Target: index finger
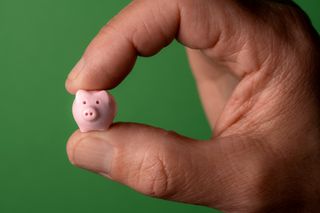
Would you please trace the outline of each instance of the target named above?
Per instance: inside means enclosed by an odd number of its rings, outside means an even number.
[[[208,48],[213,46],[218,41],[223,22],[229,18],[220,16],[228,16],[223,11],[229,10],[232,0],[224,1],[200,0],[202,1],[186,0],[182,1],[178,0],[136,0],[131,3],[105,26],[92,41],[86,50],[81,59],[69,75],[66,84],[67,90],[71,93],[75,93],[78,89],[93,90],[113,88],[121,82],[133,67],[138,55],[149,56],[155,54],[170,43],[175,38],[185,45],[192,48]]]

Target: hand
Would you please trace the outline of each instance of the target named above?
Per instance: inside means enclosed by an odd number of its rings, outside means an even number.
[[[228,212],[320,212],[320,167],[319,96],[320,40],[305,14],[290,0],[263,0],[259,1],[233,0],[135,0],[106,25],[93,40],[78,63],[68,77],[66,87],[69,92],[74,93],[79,89],[95,90],[100,89],[110,89],[118,85],[131,70],[138,56],[152,56],[175,39],[186,46],[190,62],[206,114],[214,132],[212,139],[207,141],[199,141],[181,136],[173,132],[139,124],[129,123],[116,123],[108,131],[85,133],[75,132],[68,141],[67,150],[70,161],[75,165],[95,172],[127,185],[140,192],[150,196],[212,207]]]

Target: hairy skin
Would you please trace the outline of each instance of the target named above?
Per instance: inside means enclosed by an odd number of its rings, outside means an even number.
[[[225,212],[320,212],[320,138],[319,99],[320,39],[306,15],[291,1],[280,0],[276,1],[268,0],[135,0],[108,23],[99,33],[86,50],[81,60],[71,73],[66,82],[66,89],[72,93],[79,89],[95,90],[112,88],[119,84],[131,70],[138,56],[152,56],[176,39],[186,46],[189,59],[207,117],[214,133],[211,140],[201,142],[160,129],[140,124],[126,123],[115,123],[107,132],[74,133],[69,140],[67,148],[69,159],[75,165],[101,174],[116,181],[123,183],[146,195],[220,209]]]

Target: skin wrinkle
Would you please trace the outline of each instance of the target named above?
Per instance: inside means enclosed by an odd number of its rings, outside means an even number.
[[[256,91],[255,94],[251,94],[251,102],[256,104],[252,105],[251,110],[252,111],[257,112],[255,115],[257,116],[259,112],[263,112],[265,111],[264,109],[266,105],[272,103],[273,99],[274,101],[273,97],[277,94],[275,93],[271,93],[268,99],[265,97],[266,95],[265,91],[268,91],[271,86],[272,86],[270,82],[273,76],[273,75],[266,78],[267,77],[260,77],[260,79],[264,79],[264,83],[262,83],[258,80],[256,81],[258,82],[252,85],[258,85],[259,86],[255,88],[254,86],[251,88]],[[250,119],[251,115],[250,111],[246,112],[248,113],[243,114],[243,118],[249,117]],[[264,76],[268,75],[269,72],[261,72],[256,74],[256,75],[260,75]],[[268,117],[262,116],[258,119],[262,124],[261,119],[265,120],[264,119]],[[269,101],[265,102],[260,103],[260,99]],[[251,122],[250,126],[251,125],[255,123],[256,122]],[[264,95],[264,97],[263,98],[259,97],[261,96]],[[257,127],[256,125],[256,129],[258,129]]]
[[[162,47],[164,47],[168,45],[173,39],[179,29],[179,27],[174,27],[174,25],[178,25],[179,21],[180,21],[179,16],[179,10],[177,6],[174,6],[175,9],[169,8],[169,5],[164,9],[169,10],[175,10],[177,15],[176,21],[175,21],[173,26],[171,26],[169,24],[173,24],[171,22],[167,22],[169,27],[171,28],[166,28],[166,30],[164,30],[162,26],[163,20],[165,20],[165,18],[162,18],[161,21],[156,21],[155,22],[159,27],[156,29],[160,30],[160,34],[161,32],[163,42]],[[158,20],[157,19],[158,16],[153,15],[157,12],[155,11],[151,11],[150,13],[152,16],[154,20]],[[150,56],[156,53],[156,52],[151,53],[153,54],[148,54],[148,53],[142,56]],[[164,7],[164,6],[161,7],[159,3],[159,10],[160,12],[160,8]],[[153,39],[154,39],[152,35],[150,38]],[[173,31],[169,30],[171,29],[175,29]],[[140,43],[138,42],[133,42],[138,44]],[[170,33],[165,33],[165,32],[169,32]],[[139,48],[142,49],[142,50],[145,48]],[[170,6],[172,7],[171,3]],[[152,8],[153,10],[155,9],[153,8]],[[157,2],[159,1],[154,1]],[[150,21],[149,19],[148,21]],[[136,47],[138,48],[140,47]]]
[[[253,22],[252,26],[253,25],[258,27],[252,29],[248,29],[240,31],[242,33],[239,36],[240,40],[242,37],[243,41],[244,42],[236,42],[242,44],[239,48],[237,60],[236,59],[237,62],[242,61],[242,63],[244,63],[240,56],[241,56],[242,51],[246,50],[250,53],[252,54],[247,57],[251,59],[253,58],[254,65],[249,69],[243,70],[247,73],[250,73],[252,71],[258,71],[262,70],[262,68],[266,66],[266,61],[270,54],[265,55],[263,50],[267,48],[268,46],[268,42],[264,43],[261,39],[266,37],[268,41],[269,40],[266,36],[262,35],[261,37],[260,33],[266,31],[266,27],[264,23],[264,29],[260,29],[259,19],[252,19],[244,21],[247,22]],[[259,41],[255,38],[260,37]],[[274,36],[272,33],[270,36]]]
[[[100,30],[99,35],[100,33],[103,37],[103,35],[107,35],[109,34],[109,30],[115,31],[113,32],[122,38],[122,39],[126,41],[126,43],[130,44],[132,45],[134,50],[138,50],[139,49],[135,47],[131,41],[126,35],[126,33],[122,33],[120,29],[116,27],[118,26],[112,23],[114,22],[110,21],[109,21],[107,25],[106,25]]]
[[[156,176],[163,176],[163,170],[161,170],[162,166],[161,167],[162,161],[159,160],[161,159],[157,159],[157,161],[150,165],[146,167],[142,167],[145,169],[142,171],[151,171],[149,170],[153,171],[148,173],[150,173],[150,176],[143,175],[139,174],[142,176],[144,176],[145,180],[144,182],[148,188],[146,192],[145,193],[153,197],[164,197],[165,195],[165,193],[164,188],[165,188],[167,184],[164,182],[162,182],[167,180],[162,177],[160,178]]]
[[[208,5],[207,1],[200,2],[187,0],[182,2],[178,0],[178,4],[180,13],[180,30],[177,37],[178,41],[192,49],[203,49],[208,47],[212,44],[216,42],[220,30],[215,30],[213,35],[208,36],[210,32],[206,32],[210,29],[217,29],[217,25],[220,23],[220,19],[218,23],[217,20],[214,22],[208,23],[208,21],[212,15],[203,9],[207,9],[208,8],[203,8],[202,4]],[[207,23],[207,26],[211,26],[206,28],[203,23]],[[196,29],[200,27],[198,23],[201,23],[202,28]],[[203,11],[206,13],[195,12],[197,11]],[[220,12],[215,10],[214,10],[215,13]],[[199,16],[200,13],[203,16]],[[189,30],[192,29],[192,31]]]
[[[204,204],[204,201],[200,202],[201,198],[208,195],[209,194],[205,191],[198,190],[196,192],[192,190],[194,186],[195,182],[208,182],[209,185],[211,181],[204,177],[209,177],[210,175],[206,168],[199,167],[198,163],[199,160],[194,159],[188,152],[187,162],[184,156],[178,154],[178,159],[179,165],[180,165],[176,171],[183,171],[180,173],[184,176],[179,178],[179,179],[184,181],[179,185],[181,185],[183,190],[186,191],[185,195],[184,195],[186,200],[192,200],[190,199],[197,201],[194,203],[199,204]],[[203,173],[199,176],[194,175],[195,173],[190,174],[190,168],[194,170],[201,171],[207,171],[207,173]],[[193,149],[191,150],[196,150],[196,147]],[[202,162],[206,162],[204,161],[201,159]]]
[[[257,143],[259,144],[255,143],[258,145],[261,145],[263,143]],[[266,199],[261,199],[264,200]],[[276,154],[275,156],[277,156]],[[264,185],[263,183],[262,185]]]
[[[167,170],[166,165],[170,165],[169,164],[165,162],[165,157],[160,157],[160,155],[158,159],[160,167],[159,172],[162,175],[159,175],[164,177],[162,177],[163,179],[159,181],[163,183],[160,184],[165,186],[162,187],[162,196],[166,196],[170,195],[169,188],[169,182],[170,178],[168,168]],[[156,188],[153,188],[154,191],[156,191]],[[161,197],[161,192],[160,195]]]
[[[288,116],[287,105],[288,104],[282,104],[283,107],[277,108],[275,112],[273,107],[266,107],[269,108],[273,108],[273,111],[266,111],[264,108],[268,105],[279,105],[277,104],[281,101],[275,99],[271,96],[277,97],[280,95],[278,94],[270,91],[271,93],[268,98],[264,97],[260,99],[264,100],[269,99],[271,100],[265,105],[264,104],[259,102],[260,97],[259,96],[252,102],[255,102],[255,106],[252,107],[250,111],[243,115],[244,117],[241,124],[242,127],[239,127],[237,131],[241,129],[248,131],[248,127],[251,131],[266,131],[266,128],[265,128],[269,121],[273,122],[273,124],[269,126],[274,127],[275,125],[274,121],[281,121],[283,117]],[[254,115],[256,122],[251,120]],[[249,120],[245,119],[247,118],[251,118]],[[290,105],[295,105],[291,103],[290,103]],[[266,95],[264,91],[264,96]],[[245,125],[243,124],[248,123]],[[248,122],[245,121],[247,120]]]
[[[152,12],[152,14],[155,20],[157,19],[158,21],[155,23],[159,23],[159,27],[161,35],[165,38],[166,38],[165,45],[166,46],[170,44],[172,40],[172,35],[171,35],[167,33],[168,29],[164,28],[164,26],[169,26],[170,24],[171,23],[167,21],[167,16],[166,16],[164,11],[165,11],[161,6],[161,5],[158,0],[158,6],[156,7],[157,11],[158,12]],[[154,14],[159,14],[160,16],[161,17],[157,18],[158,16]],[[164,23],[166,24],[161,24]],[[175,32],[174,34],[176,34]],[[162,21],[159,21],[160,20]]]
[[[163,29],[161,23],[163,23],[161,19],[161,22],[154,14],[156,13],[151,10],[152,11],[149,11],[151,15],[151,19],[153,19],[152,23],[156,23],[156,25],[160,27],[158,27],[159,31],[158,34],[161,35],[162,39],[163,41],[164,39],[164,47],[172,41],[172,36],[170,35],[168,36]],[[146,20],[142,16],[142,14],[140,14],[140,18],[142,23],[143,23],[144,28],[148,35],[149,39],[146,40],[148,40],[155,39],[152,37],[154,37],[153,33],[150,33],[154,31],[148,29],[151,27],[154,27],[146,23],[150,23],[151,22],[150,19]],[[138,43],[140,42],[135,42],[136,40],[134,35],[133,38],[134,43]],[[149,54],[146,54],[146,56],[148,55],[149,57]],[[143,48],[141,49],[145,49],[147,48]],[[167,29],[166,31],[168,31]],[[138,37],[140,37],[139,35]]]
[[[176,191],[178,191],[180,190],[176,188],[173,180],[178,180],[176,181],[182,182],[182,180],[186,180],[185,172],[182,170],[184,169],[183,162],[184,158],[181,162],[180,155],[178,154],[176,155],[175,156],[175,164],[170,166],[172,167],[171,168],[166,170],[168,173],[171,171],[170,175],[171,177],[172,178],[168,179],[167,193],[169,191],[171,191],[171,193],[168,193],[166,197],[166,198],[170,198],[174,200],[176,195]],[[185,184],[183,183],[181,185],[183,188]],[[183,171],[178,173],[177,172],[174,171]],[[168,190],[169,188],[172,190]]]
[[[206,72],[208,70],[203,70],[204,73],[205,71],[205,77],[201,76],[196,76],[195,77],[198,83],[199,81],[200,85],[203,81],[207,81],[211,83],[212,83],[212,79],[213,80],[217,81],[222,78],[226,75],[231,75],[238,79],[238,77],[233,74],[228,72],[229,71],[227,67],[220,63],[218,65],[217,61],[212,60],[211,58],[205,51],[209,49],[204,49],[206,50],[199,50],[202,55],[206,60],[206,62],[210,64],[213,68],[214,67],[220,71],[218,72]],[[220,40],[220,36],[219,35],[219,40]],[[217,43],[219,42],[217,39]],[[200,79],[199,77],[200,77],[202,78]],[[214,45],[215,46],[216,42]],[[220,35],[222,34],[218,34]],[[221,92],[223,92],[222,90]]]
[[[170,197],[170,199],[175,200],[179,200],[176,192],[181,190],[185,191],[184,198],[186,200],[191,200],[195,199],[196,200],[200,198],[201,198],[201,196],[202,192],[198,191],[196,192],[192,191],[194,185],[194,181],[198,181],[199,177],[195,177],[191,174],[190,173],[190,168],[196,170],[199,168],[193,166],[191,162],[188,160],[193,160],[191,156],[187,158],[187,162],[184,155],[180,155],[181,149],[180,151],[177,150],[173,153],[178,153],[174,155],[175,157],[174,161],[176,162],[173,165],[175,166],[168,169],[172,171],[171,176],[171,178],[169,184],[173,186],[169,187],[171,188],[171,193],[167,196],[165,197]],[[172,184],[175,182],[179,182],[180,188],[175,188],[176,184]],[[185,153],[187,152],[182,152]]]
[[[143,157],[138,166],[136,172],[137,170],[136,175],[137,180],[137,185],[140,186],[142,185],[141,177],[142,177],[141,173],[143,166],[143,165],[146,160],[147,150],[145,153],[144,151]]]
[[[246,183],[247,182],[255,182],[253,181],[247,181],[255,178],[251,178],[251,177],[253,173],[251,172],[245,172],[245,170],[243,172],[243,168],[239,168],[239,162],[232,160],[235,158],[233,152],[226,152],[226,156],[228,161],[230,162],[231,168],[235,172],[235,177],[241,178],[242,182]],[[238,147],[240,145],[237,145],[237,147],[234,147],[234,143],[231,143],[234,148],[234,152],[235,150],[236,154],[240,154],[242,152],[246,153],[242,150]],[[239,140],[241,141],[237,141],[237,143],[241,143],[243,141]],[[250,165],[246,164],[245,163],[246,167],[245,169]],[[254,186],[250,186],[253,188],[254,188]],[[240,175],[236,175],[237,174],[242,174]],[[247,175],[250,174],[251,174],[251,176]]]
[[[258,59],[256,54],[251,54],[254,53],[254,49],[256,48],[252,48],[248,41],[247,41],[243,43],[243,45],[238,53],[239,54],[235,54],[236,57],[235,62],[237,65],[238,67],[234,69],[237,70],[239,70],[241,74],[240,78],[244,78],[244,76],[249,75],[252,73],[261,71],[261,63]],[[239,61],[244,60],[245,57],[245,60],[251,59],[247,66],[250,66],[248,67],[243,67],[240,69],[239,67],[241,67],[241,64],[239,64]]]
[[[280,91],[285,94],[284,95],[282,95],[282,97],[287,95],[292,96],[292,94],[296,94],[297,93],[294,93],[296,87],[298,87],[302,82],[302,85],[305,81],[305,77],[302,76],[301,78],[297,77],[296,78],[298,82],[299,83],[292,84],[292,87],[290,83],[288,86],[284,87],[288,89],[277,89]],[[306,96],[304,95],[306,95],[310,96],[307,94],[303,94],[304,91],[307,91],[305,90],[300,90],[303,92],[300,94],[295,95],[295,98],[293,99],[292,98],[288,100],[297,100],[295,103],[290,104],[290,105],[295,106],[299,106],[299,101],[300,103],[303,99],[301,98]],[[291,73],[287,73],[287,75],[283,75],[282,73],[281,78],[283,79],[279,79],[279,81],[286,82],[290,79],[292,79],[295,77],[292,77],[293,73],[292,71]],[[279,87],[287,84],[281,84],[281,82],[278,82],[278,87]],[[280,112],[279,114],[285,113],[285,111]],[[284,105],[283,110],[285,110],[285,106]],[[302,99],[301,101],[298,99]],[[304,88],[303,85],[302,88]],[[293,82],[295,82],[294,80]]]
[[[210,25],[211,25],[210,21],[211,19],[204,17],[210,17],[210,15],[208,13],[204,16],[200,13],[195,13],[198,15],[195,15],[195,20],[193,21],[194,27],[195,32],[202,32],[203,36],[202,34],[201,37],[208,38],[212,37],[210,31]],[[206,4],[201,4],[201,2],[194,7],[197,7],[196,11],[206,11],[205,8]],[[202,41],[200,39],[196,39],[198,40]],[[208,45],[203,45],[206,46]],[[205,43],[207,43],[206,41]]]
[[[186,16],[185,14],[187,9],[185,9],[185,5],[179,1],[177,1],[179,11],[178,15],[179,13],[179,26],[178,30],[179,29],[177,33],[177,37],[178,41],[180,41],[182,44],[185,43],[184,34],[182,31],[182,30],[184,26],[183,20],[184,20]],[[191,46],[190,48],[192,48]]]
[[[240,184],[239,181],[234,181],[237,176],[237,175],[234,174],[234,172],[230,171],[230,168],[228,168],[228,173],[232,174],[231,176],[227,175],[228,178],[224,177],[219,179],[222,181],[220,185],[225,187],[224,190],[226,192],[230,191],[230,189],[239,189]],[[226,153],[222,155],[227,157],[227,159],[223,162],[229,162],[233,164],[234,165],[234,163],[239,163],[238,161],[234,162],[233,157],[234,155],[232,151],[231,152],[227,151],[229,150],[229,145],[231,145],[233,147],[234,142],[231,140],[229,143],[225,144],[220,144],[224,146],[219,146],[223,149],[221,149],[221,153]],[[238,206],[240,205],[233,202],[231,198],[230,202],[229,202],[225,200],[225,203],[228,207],[228,212],[236,206],[240,207]],[[237,192],[233,190],[231,190],[234,194],[231,195],[227,193],[223,196],[232,198]],[[214,204],[220,208],[218,209],[224,210],[225,206],[218,203],[219,204]],[[239,149],[234,150],[238,153],[239,151]],[[231,166],[233,167],[233,171],[235,170],[234,166]],[[223,175],[226,176],[226,174]],[[237,208],[238,210],[240,209],[238,208]],[[226,149],[223,148],[225,147]]]
[[[194,38],[196,37],[200,38],[202,34],[200,35],[199,36],[200,32],[196,30],[196,26],[194,26],[194,24],[202,20],[198,20],[198,13],[194,12],[196,11],[200,11],[199,8],[199,2],[196,2],[186,1],[186,4],[180,4],[180,15],[181,19],[180,27],[180,31],[184,31],[180,33],[179,32],[179,37],[178,39],[183,43],[189,44],[189,47],[194,49],[201,48],[202,45],[199,43],[203,40],[197,39]],[[188,33],[192,33],[192,38],[188,40],[188,36],[183,36],[186,34],[190,34]],[[198,44],[194,44],[194,40],[196,40],[199,42]],[[190,6],[191,5],[195,9],[191,10]],[[189,28],[194,30],[192,32],[189,31]],[[193,33],[196,32],[198,33]]]
[[[133,47],[137,52],[140,56],[142,54],[137,45],[136,47],[136,44],[133,39],[134,35],[136,34],[137,28],[134,28],[133,32],[131,34],[132,37],[128,37],[128,34],[126,33],[122,33],[121,30],[120,31],[118,27],[117,29],[117,24],[113,24],[117,18],[124,14],[125,10],[121,10],[119,14],[109,21],[108,24],[103,27],[102,30],[106,29],[111,28],[116,32],[117,32],[117,35],[120,36],[125,39],[128,43],[132,44]],[[134,2],[130,2],[127,7],[127,8],[131,8],[134,7]],[[107,36],[107,33],[106,34]]]
[[[117,165],[115,165],[115,169],[111,175],[116,178],[113,179],[118,180],[121,182],[127,182],[129,186],[137,184],[140,188],[137,190],[143,193],[145,189],[144,190],[144,185],[140,185],[138,184],[142,182],[141,180],[140,182],[141,178],[145,178],[139,173],[143,170],[137,170],[137,165],[139,168],[141,161],[131,156],[136,156],[141,157],[136,154],[138,153],[131,153],[127,154],[124,152],[118,155],[119,156],[115,162],[117,162]],[[135,159],[133,166],[130,166],[131,162],[128,161],[128,159]]]
[[[220,192],[220,194],[216,194],[211,197],[212,201],[211,205],[219,206],[219,196],[223,197],[223,196],[226,192],[227,191],[219,190],[222,186],[223,188],[228,181],[228,180],[232,180],[233,175],[229,169],[229,168],[224,166],[221,162],[223,161],[224,163],[224,159],[213,156],[214,161],[213,162],[209,155],[213,155],[209,149],[206,149],[207,154],[205,157],[207,162],[210,162],[211,170],[212,171],[208,173],[207,177],[211,179],[211,184],[213,185],[213,189]],[[215,149],[217,149],[217,152],[224,156],[222,146],[223,146],[222,142],[227,142],[228,140],[229,139],[223,140],[222,138],[217,141],[212,141],[215,145]],[[214,172],[217,171],[219,172]]]
[[[193,160],[192,156],[186,158],[185,154],[188,155],[192,152],[188,152],[187,147],[185,147],[185,143],[192,143],[191,146],[195,148],[199,145],[198,142],[190,141],[182,141],[178,140],[173,142],[178,145],[174,150],[170,151],[174,157],[174,159],[167,157],[162,156],[163,161],[164,165],[170,165],[170,168],[165,167],[167,174],[167,191],[166,195],[161,197],[173,200],[181,200],[177,198],[177,191],[181,191],[181,190],[185,191],[185,199],[189,199],[198,197],[201,197],[201,193],[197,192],[196,193],[192,191],[193,186],[195,179],[197,182],[199,177],[194,177],[190,172],[190,168],[197,171],[197,165],[193,164]],[[182,137],[173,132],[173,135],[171,131],[165,136],[167,137],[172,136],[180,138]],[[180,188],[176,188],[176,182],[180,182],[179,183]],[[175,163],[165,163],[170,161]],[[168,156],[172,156],[169,153]]]
[[[233,28],[235,27],[232,26],[225,26],[223,27],[224,31],[219,33],[219,40],[217,40],[212,44],[215,44],[207,48],[202,51],[207,55],[212,58],[216,58],[219,62],[224,64],[226,66],[234,73],[241,78],[243,77],[243,73],[242,72],[238,72],[238,67],[233,65],[238,65],[238,63],[237,59],[243,50],[248,40],[248,36],[247,33],[243,34],[244,30],[237,31],[233,33],[228,31]],[[231,43],[228,41],[232,41],[231,44],[234,44],[234,47],[229,48],[228,51],[232,51],[233,52],[220,51],[220,46],[226,43]],[[217,54],[218,52],[222,53],[218,56]],[[232,40],[236,39],[237,41],[235,42]],[[238,24],[241,25],[241,23]],[[226,16],[228,15],[227,13]],[[230,35],[228,36],[225,35]]]
[[[236,119],[232,122],[234,123],[237,123],[238,119]],[[229,127],[233,125],[232,124],[228,126],[225,126],[224,130],[225,129]],[[258,92],[259,92],[259,90],[257,91],[254,87],[251,91],[254,90]],[[251,97],[254,98],[252,94],[247,95]],[[262,89],[261,89],[260,90],[261,92],[261,90],[264,89],[266,88],[261,87],[259,87],[262,88]],[[270,80],[269,79],[269,83],[267,80],[267,84],[269,84]],[[235,97],[231,97],[231,101],[233,98]],[[285,72],[282,72],[282,76],[284,73]],[[229,101],[230,105],[233,105],[230,103]],[[242,115],[245,116],[245,115],[246,114]],[[243,107],[243,102],[242,105]],[[261,66],[263,66],[262,64]],[[240,118],[239,116],[238,118]],[[222,129],[221,131],[223,131]],[[258,64],[259,64],[259,63],[258,62]],[[261,63],[260,62],[260,64],[261,64]],[[280,73],[281,73],[281,72],[280,71]],[[273,75],[272,76],[273,78]],[[244,80],[244,79],[243,78],[243,80]],[[260,81],[260,83],[261,83],[261,82]],[[248,100],[247,99],[247,101],[248,101]],[[250,101],[249,100],[249,102],[250,102]],[[254,102],[254,101],[253,100],[253,102]],[[249,107],[248,106],[248,108],[249,108]],[[257,112],[258,112],[258,111],[257,110]]]
[[[144,153],[144,157],[141,161],[138,171],[137,169],[139,180],[137,186],[141,186],[145,192],[151,196],[160,197],[166,197],[170,194],[169,189],[169,181],[170,179],[166,167],[167,163],[163,162],[166,161],[160,156],[162,151],[159,150],[166,149],[163,147],[158,149],[156,155],[150,153],[154,153],[152,147],[152,142]],[[147,185],[143,185],[143,183],[146,184]]]
[[[146,23],[146,22],[143,18],[139,17],[141,18],[141,22],[144,27],[144,30],[147,35],[148,35],[149,39],[146,40],[150,40],[150,38],[153,38],[153,34],[151,33],[150,32],[149,27]],[[138,33],[142,33],[137,31],[136,30],[136,34],[133,34],[133,38],[132,39],[133,43],[140,43],[138,42],[137,42],[136,38],[141,36],[134,36]],[[145,49],[147,48],[143,48],[141,49]],[[148,55],[150,54],[146,54],[144,55]],[[141,52],[143,51],[138,51]],[[146,41],[145,43],[147,43]]]
[[[206,49],[215,47],[220,40],[221,40],[222,32],[223,27],[221,26],[221,22],[215,21],[215,27],[212,27],[213,25],[214,24],[209,21],[208,22],[208,33],[207,38],[211,38],[212,37],[212,40],[208,42],[208,44],[206,48],[202,48],[205,50]],[[210,9],[209,14],[210,14],[209,17],[211,18],[212,14],[217,13],[217,11],[215,11],[212,9]],[[221,30],[216,30],[219,29]],[[212,36],[213,35],[214,35],[216,36]],[[211,20],[213,19],[209,19]]]
[[[255,195],[255,199],[266,201],[266,197],[268,200],[268,193],[273,193],[269,189],[264,182],[264,178],[265,172],[257,172],[255,173],[259,175],[253,178],[260,181],[248,181],[248,179],[244,179],[244,182],[246,182],[252,187],[251,183],[256,183],[257,185],[262,187],[253,187],[250,191],[250,187],[245,189],[242,196],[246,196],[247,192],[254,193]],[[251,202],[252,204],[252,198],[250,201],[250,199],[240,204],[240,208],[246,209],[250,209],[248,205],[250,205]],[[260,142],[256,142],[253,144],[260,146],[263,150],[267,150],[265,149],[266,147]],[[251,209],[256,209],[260,207],[258,206],[263,204],[262,203],[256,206],[251,206]],[[267,168],[264,166],[260,167],[263,168],[262,171],[267,171]],[[261,162],[261,158],[263,155],[253,155],[254,156],[259,156]],[[264,165],[266,164],[262,162],[258,165]],[[268,153],[270,152],[262,151],[262,153]],[[274,157],[277,157],[277,154],[275,153]],[[266,160],[270,163],[269,159],[264,159]],[[252,171],[247,173],[252,174]],[[248,161],[251,162],[257,162],[255,161]],[[270,155],[269,158],[271,158],[272,159]],[[265,156],[267,156],[268,155],[264,155]]]
[[[128,37],[128,33],[122,33],[120,29],[116,27],[117,25],[112,23],[115,21],[110,21],[108,24],[103,27],[101,31],[102,31],[101,34],[108,34],[108,32],[104,33],[104,31],[108,31],[109,29],[109,28],[114,30],[116,34],[124,39],[128,43],[132,46],[135,51],[137,51],[138,55],[144,56],[148,56],[151,54],[149,53],[144,53],[143,48],[142,48],[138,45],[136,45],[141,43],[137,42],[135,38],[137,34],[138,33],[137,28],[133,28],[132,33],[129,35],[132,37]],[[145,24],[145,22],[143,18],[141,23],[144,24],[146,32],[150,34],[148,31],[148,27]],[[131,7],[134,5],[132,4],[131,4],[127,7]],[[115,17],[117,18],[120,14],[119,14]]]
[[[230,113],[227,121],[223,119],[225,118],[221,117],[219,118],[221,118],[219,122],[223,123],[223,125],[217,126],[216,132],[216,137],[221,136],[225,136],[229,133],[224,133],[224,131],[228,128],[230,128],[240,120],[244,114],[246,114],[252,107],[253,103],[252,94],[251,94],[253,90],[252,86],[248,87],[250,80],[243,79],[241,83],[237,86],[236,90],[243,86],[242,82],[246,82],[245,87],[246,85],[247,90],[243,90],[247,93],[241,95],[237,97],[235,93],[233,94],[228,102],[226,107],[230,107],[229,108],[225,108],[225,113]],[[244,78],[247,78],[251,79],[250,75],[254,76],[256,74],[254,73],[250,74],[249,74]],[[220,116],[224,116],[223,114]]]

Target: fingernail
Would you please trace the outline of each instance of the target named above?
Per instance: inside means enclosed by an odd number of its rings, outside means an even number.
[[[81,58],[74,67],[68,76],[68,79],[71,80],[75,80],[83,68],[85,64],[85,62],[83,58]]]
[[[111,176],[105,173],[99,173],[100,175],[106,178],[113,180]]]
[[[104,141],[95,138],[93,139],[83,139],[74,147],[73,160],[74,165],[94,172],[101,173],[108,175],[110,172],[114,149],[111,145]]]

